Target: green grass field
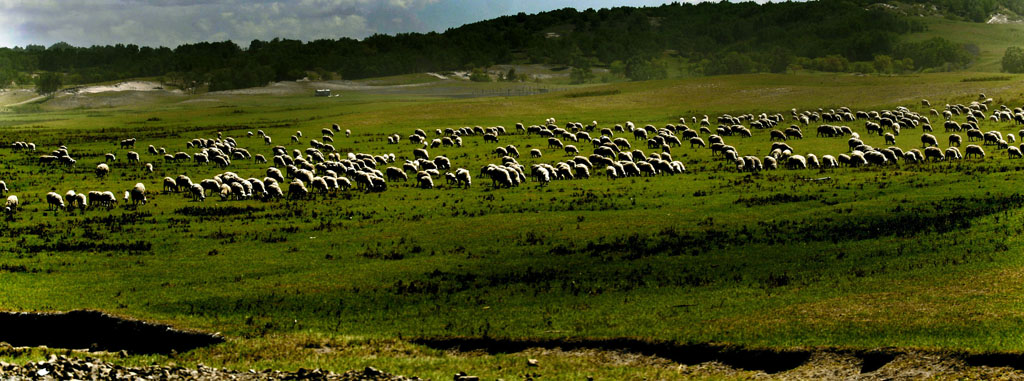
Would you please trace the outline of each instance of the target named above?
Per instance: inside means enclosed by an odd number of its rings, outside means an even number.
[[[149,144],[177,153],[194,137],[231,136],[252,152],[271,156],[270,147],[245,132],[262,130],[289,149],[302,149],[334,122],[353,132],[351,139],[338,134],[333,144],[341,150],[376,154],[395,153],[398,167],[416,146],[386,144],[387,134],[472,126],[540,124],[550,116],[563,123],[598,121],[602,128],[627,121],[660,126],[693,116],[827,109],[881,110],[903,105],[927,115],[922,97],[937,105],[972,102],[980,91],[1011,108],[1021,105],[1024,94],[1019,75],[1000,81],[961,81],[985,73],[952,73],[905,76],[797,75],[745,75],[590,86],[532,96],[459,99],[346,92],[340,97],[209,94],[186,101],[166,99],[120,107],[72,109],[51,108],[45,103],[12,108],[0,115],[0,142],[31,141],[40,147],[36,153],[0,149],[0,177],[23,202],[15,217],[0,224],[0,309],[23,311],[92,309],[226,335],[228,343],[183,354],[128,357],[123,363],[202,363],[239,369],[321,367],[339,371],[371,365],[393,372],[445,380],[459,369],[488,378],[524,378],[526,357],[540,358],[545,379],[676,378],[681,373],[674,365],[646,358],[615,358],[536,350],[508,354],[456,353],[413,343],[417,338],[568,339],[634,339],[680,343],[722,343],[754,348],[831,347],[862,349],[889,347],[978,352],[1023,352],[1024,292],[1022,160],[1009,160],[1005,152],[986,146],[986,159],[879,167],[740,173],[705,149],[672,148],[672,157],[685,163],[687,174],[611,180],[604,176],[495,190],[478,172],[483,165],[501,162],[479,136],[467,136],[464,147],[430,149],[474,173],[473,188],[418,189],[410,183],[391,183],[384,193],[349,191],[305,201],[189,201],[183,194],[161,193],[162,178],[186,174],[195,182],[222,172],[215,167],[168,163],[144,152]],[[118,195],[139,181],[147,186],[150,202],[142,207],[68,213],[47,211],[45,192],[109,190]],[[546,138],[514,134],[500,137],[500,145],[517,145],[523,166],[567,160],[561,152],[547,149]],[[847,151],[846,138],[815,138],[811,124],[803,139],[788,142],[801,154],[836,155]],[[725,137],[743,155],[767,155],[769,131],[759,130],[751,138]],[[39,165],[36,157],[64,143],[78,163],[70,169]],[[151,175],[125,162],[118,140],[136,136],[136,150],[157,168]],[[245,177],[264,177],[267,165],[237,160],[227,169]],[[108,151],[119,156],[108,177],[100,181],[92,171]],[[904,129],[896,144],[905,149],[920,147],[920,129]],[[871,146],[884,147],[881,136],[867,136],[863,121],[847,123]],[[982,121],[982,129],[1018,134],[1019,125]],[[939,118],[931,117],[943,149],[947,144]],[[26,361],[42,354],[35,352],[4,358]],[[287,141],[297,130],[305,133],[299,145]],[[541,159],[526,157],[532,147],[545,151]],[[635,148],[653,152],[628,136]],[[580,142],[584,155],[593,148]]]
[[[1002,70],[1001,61],[1006,49],[1011,46],[1021,46],[1021,42],[1024,38],[1024,24],[1017,23],[1001,24],[991,24],[956,21],[936,16],[930,16],[924,19],[929,30],[923,32],[913,33],[905,37],[904,41],[921,41],[936,37],[941,37],[959,44],[969,44],[978,48],[978,55],[969,70],[983,72],[998,72]]]

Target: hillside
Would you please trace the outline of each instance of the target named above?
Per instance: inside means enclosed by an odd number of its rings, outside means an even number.
[[[185,88],[196,86],[214,91],[265,85],[269,82],[300,79],[355,79],[437,71],[482,68],[497,64],[558,64],[580,69],[577,83],[598,79],[584,74],[589,67],[606,67],[617,77],[636,80],[664,78],[671,72],[683,76],[783,71],[804,69],[853,72],[898,72],[931,69],[951,70],[966,67],[972,59],[968,51],[942,34],[924,44],[903,41],[901,36],[927,30],[927,23],[916,17],[892,11],[889,7],[828,0],[811,2],[670,4],[657,7],[576,10],[571,8],[529,15],[521,14],[472,23],[440,33],[376,35],[360,40],[345,38],[305,42],[292,40],[253,41],[244,47],[228,41],[187,44],[175,48],[122,45],[81,48],[58,42],[49,47],[33,46],[0,49],[0,83],[28,84],[30,73],[62,72],[65,84],[82,84],[142,77],[162,77],[166,83]]]

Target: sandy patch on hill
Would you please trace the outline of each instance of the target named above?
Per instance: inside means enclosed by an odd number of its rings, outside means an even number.
[[[63,91],[67,93],[90,94],[109,92],[134,91],[155,91],[159,90],[174,93],[181,93],[181,90],[167,90],[160,84],[156,82],[146,81],[127,81],[111,85],[88,86],[71,88]]]

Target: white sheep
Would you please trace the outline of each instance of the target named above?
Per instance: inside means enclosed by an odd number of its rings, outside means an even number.
[[[100,178],[104,178],[110,171],[110,170],[109,166],[105,163],[99,163],[96,168],[95,170],[96,176]]]
[[[5,205],[5,212],[8,214],[12,214],[18,210],[19,204],[19,198],[15,195],[9,195],[6,200]]]
[[[145,205],[147,201],[146,196],[146,190],[144,184],[140,183],[136,183],[134,187],[130,191],[130,198],[134,206],[140,204]]]
[[[45,197],[48,205],[48,210],[65,209],[65,204],[62,197],[58,194],[54,192],[48,192]]]
[[[84,212],[88,206],[88,200],[87,195],[82,193],[79,193],[75,195],[75,201],[79,207],[80,211]]]
[[[200,184],[192,184],[190,191],[191,197],[193,201],[205,201],[205,192],[203,186]]]
[[[981,146],[975,145],[968,145],[965,150],[966,156],[968,159],[972,156],[976,156],[980,158],[985,158],[985,153]]]
[[[458,168],[455,173],[456,179],[459,185],[461,185],[468,189],[471,185],[471,176],[470,171],[464,168]]]

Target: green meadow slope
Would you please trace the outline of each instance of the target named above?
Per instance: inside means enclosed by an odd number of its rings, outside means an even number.
[[[0,177],[22,201],[21,211],[0,223],[0,309],[26,311],[93,309],[223,334],[228,343],[183,354],[129,357],[124,363],[204,364],[242,369],[322,367],[340,371],[374,364],[391,372],[446,379],[459,369],[493,378],[522,378],[524,356],[542,356],[547,375],[675,378],[680,370],[657,359],[562,355],[552,352],[517,354],[458,354],[416,343],[420,338],[563,339],[632,339],[678,343],[718,343],[770,349],[831,347],[865,349],[884,347],[954,351],[1024,352],[1019,328],[1024,320],[1022,243],[1024,162],[986,145],[986,158],[873,167],[740,173],[706,149],[671,147],[673,158],[687,165],[684,175],[610,179],[597,167],[589,178],[497,189],[478,173],[487,164],[500,162],[480,136],[464,136],[465,147],[429,149],[473,173],[473,187],[461,190],[436,178],[437,189],[417,189],[413,183],[392,182],[385,193],[344,191],[303,201],[222,201],[214,195],[199,203],[161,189],[162,178],[186,174],[195,182],[223,172],[216,167],[170,162],[145,152],[148,145],[192,153],[185,143],[193,138],[233,137],[243,147],[271,158],[271,147],[246,133],[261,130],[289,149],[303,150],[334,122],[353,133],[349,139],[338,133],[334,145],[343,152],[395,153],[398,167],[418,145],[386,143],[387,135],[469,126],[538,124],[553,116],[561,126],[570,121],[664,126],[692,116],[831,109],[878,110],[904,106],[926,115],[922,97],[937,105],[973,102],[981,92],[994,99],[992,107],[1022,105],[1022,77],[977,82],[988,73],[941,73],[904,76],[802,75],[746,75],[588,86],[533,96],[454,99],[432,96],[341,91],[337,99],[293,95],[216,93],[109,108],[66,109],[44,102],[12,107],[0,115],[0,142],[27,140],[39,145],[35,153],[0,148]],[[45,192],[109,190],[119,194],[139,181],[149,189],[149,204],[136,208],[94,209],[82,212],[46,211]],[[536,135],[502,135],[498,144],[519,146],[521,164],[554,163],[568,158]],[[813,123],[801,139],[788,141],[798,154],[837,155],[848,151],[846,138],[815,138]],[[767,130],[755,130],[752,138],[725,137],[742,154],[765,156],[770,148]],[[39,165],[37,157],[64,144],[78,163],[73,169]],[[152,174],[127,161],[118,140],[137,137],[136,151],[156,168]],[[237,159],[225,170],[263,179],[267,165]],[[921,129],[904,129],[896,144],[906,150],[920,146]],[[92,173],[108,151],[118,156],[110,175],[100,180]],[[863,121],[847,123],[871,146],[884,147],[882,137],[867,135]],[[982,121],[982,129],[1017,135],[1020,125]],[[25,362],[40,351],[0,353]],[[931,117],[943,149],[947,143],[938,117]],[[659,151],[623,135],[647,154]],[[545,152],[540,159],[525,155],[533,147]],[[304,133],[299,143],[288,142],[296,130]],[[585,156],[593,152],[591,144],[579,142]]]

